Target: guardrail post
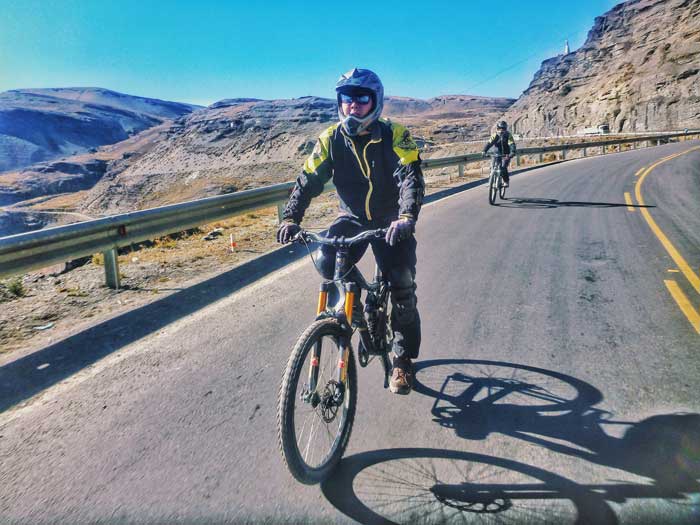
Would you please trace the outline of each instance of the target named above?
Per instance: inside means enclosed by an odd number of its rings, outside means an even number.
[[[657,144],[655,145],[660,146],[661,144],[661,140],[659,139],[657,139]]]
[[[458,174],[461,179],[464,175],[464,164],[459,164],[458,167]]]
[[[105,272],[106,284],[108,287],[116,290],[120,288],[120,282],[118,260],[117,255],[118,257],[117,249],[113,249],[103,252]]]
[[[585,146],[583,149],[583,157],[587,157],[587,149]]]
[[[515,158],[516,164],[516,166],[520,167],[520,155],[516,154]]]
[[[543,163],[543,153],[539,153],[539,158],[538,162],[541,163]]]
[[[278,222],[281,223],[283,219],[283,215],[286,203],[282,202],[281,202],[277,204],[277,208]]]
[[[562,151],[562,160],[566,160],[566,151],[564,148]]]

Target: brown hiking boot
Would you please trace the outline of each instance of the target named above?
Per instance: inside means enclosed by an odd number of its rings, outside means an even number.
[[[412,388],[413,378],[412,365],[410,359],[406,358],[395,358],[394,360],[392,374],[390,380],[389,387],[391,392],[402,395],[406,395],[410,393]]]

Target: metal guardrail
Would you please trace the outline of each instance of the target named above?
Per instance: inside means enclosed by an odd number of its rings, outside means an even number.
[[[660,140],[698,134],[700,130],[690,130],[687,132],[670,132],[662,134],[658,134],[642,136],[632,136],[624,138],[603,140],[594,142],[590,141],[567,144],[562,144],[532,148],[517,148],[517,156],[542,154],[550,152],[563,152],[580,149],[603,148],[614,145],[645,142],[650,141],[657,141],[657,146]],[[422,162],[422,168],[427,169],[431,169],[470,163],[483,160],[481,153],[473,153],[464,155],[431,159],[424,159]]]
[[[281,213],[281,203],[286,201],[294,183],[289,182],[275,185],[124,214],[0,238],[0,278],[22,273],[100,252],[104,253],[106,284],[113,288],[119,288],[119,273],[117,261],[117,250],[122,247],[178,232],[254,210],[276,205]],[[518,149],[518,156],[562,151],[564,158],[566,151],[580,149],[598,148],[621,144],[654,141],[658,144],[664,139],[700,134],[700,129],[686,132],[669,133],[609,140]],[[423,169],[432,169],[458,165],[461,175],[465,164],[484,160],[480,153],[422,160]],[[327,185],[325,192],[334,190],[333,185]]]
[[[118,248],[191,228],[253,210],[271,206],[287,199],[294,183],[289,182],[275,185],[124,214],[0,238],[0,277],[29,271],[69,260],[103,252],[105,256],[106,279],[109,287],[119,288],[119,276],[116,258]]]

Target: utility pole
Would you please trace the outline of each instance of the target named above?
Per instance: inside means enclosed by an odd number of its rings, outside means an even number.
[[[565,42],[564,54],[567,55],[570,53],[570,49],[568,41],[568,39],[566,39]]]

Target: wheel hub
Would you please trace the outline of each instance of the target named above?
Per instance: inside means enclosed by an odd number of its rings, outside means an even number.
[[[334,380],[332,380],[327,383],[321,398],[320,406],[321,408],[321,416],[325,423],[330,423],[336,418],[339,408],[342,404],[344,399],[344,390],[341,384]]]

